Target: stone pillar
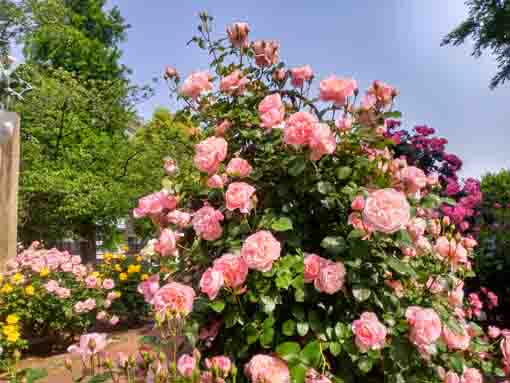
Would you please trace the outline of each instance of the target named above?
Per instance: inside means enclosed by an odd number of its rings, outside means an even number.
[[[20,122],[19,117],[16,113],[0,111],[0,271],[5,269],[6,261],[16,255],[17,243],[17,203],[18,181],[20,157]]]

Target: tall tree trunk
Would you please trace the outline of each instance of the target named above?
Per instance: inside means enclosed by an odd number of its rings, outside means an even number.
[[[88,264],[92,264],[96,263],[96,253],[97,249],[96,244],[96,225],[91,224],[83,234],[83,238],[84,240],[80,242],[80,253],[83,263]]]

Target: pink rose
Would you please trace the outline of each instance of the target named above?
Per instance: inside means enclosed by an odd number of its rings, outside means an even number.
[[[444,379],[444,383],[461,383],[460,381],[460,377],[454,372],[453,371],[449,371],[445,376]]]
[[[184,354],[182,355],[181,355],[177,362],[177,369],[182,376],[186,377],[191,378],[196,367],[196,360],[194,356],[188,354]]]
[[[363,211],[363,210],[365,206],[365,200],[364,196],[360,195],[357,195],[353,201],[352,200],[351,207],[352,209],[358,211]]]
[[[171,158],[165,158],[164,160],[164,164],[163,166],[166,174],[168,175],[172,175],[178,170],[176,162]]]
[[[474,368],[466,368],[462,376],[461,383],[483,383],[483,377],[479,370],[478,370]]]
[[[107,278],[103,281],[102,285],[103,289],[110,290],[114,288],[115,286],[115,284],[113,280],[109,278]]]
[[[283,122],[285,115],[285,109],[283,104],[279,93],[275,93],[267,96],[262,100],[258,107],[259,116],[261,121],[261,127],[270,129],[279,124]]]
[[[253,207],[253,196],[255,192],[255,188],[247,183],[241,182],[234,182],[229,185],[225,194],[226,207],[229,211],[233,211],[239,209],[241,213],[248,214]]]
[[[331,262],[321,265],[319,276],[315,279],[314,283],[314,287],[320,292],[330,294],[334,294],[342,289],[345,281],[346,271],[343,263],[339,262]]]
[[[88,333],[80,336],[80,340],[78,345],[73,345],[68,347],[67,351],[70,353],[75,353],[80,355],[83,361],[87,360],[90,356],[95,355],[105,350],[105,349],[109,342],[106,334],[94,333]]]
[[[137,290],[139,293],[143,295],[146,302],[150,302],[156,293],[159,289],[160,286],[159,283],[160,276],[157,274],[150,276],[149,278],[138,285]],[[110,299],[110,297],[107,298]]]
[[[177,233],[172,230],[167,228],[162,230],[158,242],[154,246],[155,251],[159,253],[162,256],[169,256],[167,255],[177,256],[178,254],[177,243],[182,234]]]
[[[56,291],[59,287],[59,286],[58,282],[54,280],[49,280],[44,286],[46,290],[50,293],[52,293]]]
[[[303,66],[294,68],[290,70],[291,80],[292,85],[295,87],[302,87],[304,83],[304,81],[310,81],[313,77],[313,71],[310,65],[305,65]]]
[[[462,238],[462,243],[464,247],[468,249],[472,249],[478,245],[478,242],[474,239],[470,237],[466,237]]]
[[[305,254],[304,263],[304,282],[309,283],[314,282],[316,278],[318,278],[320,271],[321,266],[327,262],[327,260],[315,254]]]
[[[56,294],[59,298],[63,299],[67,298],[71,296],[71,292],[70,289],[61,287],[60,287],[56,289]]]
[[[95,276],[91,275],[85,279],[85,281],[87,288],[95,288],[97,285],[97,278]]]
[[[222,273],[225,286],[232,288],[236,288],[241,287],[244,283],[248,274],[248,266],[244,258],[238,255],[230,254],[228,253],[223,255],[219,258],[214,261],[213,266],[214,269]]]
[[[347,117],[340,118],[335,122],[335,126],[342,132],[347,132],[351,130],[353,122],[351,117],[349,116],[345,116]]]
[[[227,155],[228,145],[227,141],[221,137],[209,137],[195,146],[195,155],[193,160],[196,168],[201,171],[210,174],[212,174],[216,172],[221,162],[224,161]]]
[[[165,191],[161,191],[141,198],[138,202],[138,207],[133,210],[133,214],[135,218],[139,218],[147,216],[152,216],[160,214],[165,209],[171,210],[175,209],[177,204],[177,200],[174,195],[170,195]]]
[[[250,269],[266,272],[271,270],[273,262],[277,260],[280,256],[281,248],[280,244],[269,231],[263,230],[251,235],[245,240],[241,250],[241,255]]]
[[[498,327],[494,326],[489,326],[488,329],[488,333],[489,337],[494,339],[497,338],[501,335],[501,331]]]
[[[252,43],[252,47],[254,51],[255,55],[255,61],[257,66],[262,67],[268,67],[274,65],[278,63],[279,55],[279,43],[275,41],[258,40]]]
[[[227,377],[232,367],[232,363],[230,359],[228,357],[224,356],[214,356],[216,357],[208,358],[205,360],[205,364],[208,369],[212,369],[214,368],[218,369],[221,374],[223,377]]]
[[[112,326],[114,326],[118,324],[120,320],[118,316],[115,315],[110,318],[109,323]]]
[[[352,330],[355,336],[355,343],[361,352],[366,352],[369,350],[377,350],[384,347],[387,331],[385,326],[380,322],[375,314],[371,312],[364,312],[359,319],[354,321],[352,325]]]
[[[180,228],[184,228],[188,226],[190,224],[191,220],[191,216],[189,213],[182,211],[178,210],[174,210],[168,214],[167,217],[169,222],[176,225]]]
[[[425,234],[425,230],[427,226],[427,225],[426,221],[422,218],[414,218],[409,221],[409,222],[407,226],[407,230],[414,241],[421,237]]]
[[[282,82],[286,80],[287,75],[287,71],[283,68],[279,68],[273,71],[273,73],[272,78],[274,82]]]
[[[465,327],[462,328],[462,332],[458,334],[455,330],[451,330],[447,325],[443,325],[443,331],[442,335],[444,340],[446,344],[450,350],[467,350],[469,347],[471,338],[467,331]]]
[[[380,106],[385,106],[390,104],[395,96],[399,93],[397,90],[389,85],[384,83],[380,81],[374,81],[373,85],[368,89],[367,93],[375,98]]]
[[[391,288],[392,288],[395,295],[396,296],[400,298],[402,298],[404,295],[404,288],[400,280],[385,280],[385,284]]]
[[[286,122],[284,130],[284,142],[289,145],[304,145],[308,144],[314,125],[318,122],[317,118],[308,112],[302,111],[290,115]]]
[[[443,292],[447,289],[447,281],[444,279],[439,277],[435,277],[429,276],[429,278],[426,284],[427,289],[433,294],[439,294]]]
[[[84,307],[85,307],[86,311],[90,311],[96,308],[96,303],[95,299],[91,298],[87,298],[83,303]]]
[[[221,189],[224,187],[225,179],[225,178],[218,174],[214,174],[214,175],[210,177],[207,181],[207,185],[209,188],[216,189]]]
[[[96,319],[100,321],[101,321],[105,319],[107,315],[106,311],[103,310],[103,311],[98,312],[96,316]]]
[[[218,136],[224,136],[228,130],[232,127],[232,123],[228,120],[223,120],[220,124],[216,125],[215,130],[215,135]]]
[[[465,282],[461,281],[456,284],[456,285],[452,291],[448,293],[448,301],[450,306],[453,307],[460,307],[463,305],[464,297],[464,283]]]
[[[198,236],[199,236],[203,239],[210,241],[213,241],[221,237],[223,230],[220,223],[224,218],[223,214],[219,211],[209,206],[205,206],[194,213],[192,221],[193,227]]]
[[[508,365],[509,363],[510,365],[510,336],[505,334],[500,343],[500,347],[503,357],[504,363]]]
[[[415,244],[417,251],[420,255],[424,255],[429,254],[432,250],[432,246],[429,241],[427,237],[421,236],[415,242]]]
[[[250,361],[245,366],[245,374],[248,376],[252,383],[290,383],[291,381],[289,369],[286,363],[281,359],[267,355],[259,354],[252,357]]]
[[[81,263],[81,257],[79,256],[72,256],[71,259],[71,263],[74,265],[80,265]]]
[[[356,81],[352,79],[338,78],[334,76],[330,76],[320,82],[320,99],[324,101],[330,101],[334,102],[337,106],[342,106],[345,104],[348,97],[353,96],[358,87]]]
[[[207,294],[210,300],[214,300],[216,298],[219,291],[223,285],[224,281],[222,272],[216,269],[212,268],[208,268],[202,275],[200,282],[200,288],[203,293]]]
[[[230,41],[233,47],[238,48],[243,48],[248,47],[248,42],[247,40],[250,29],[248,24],[244,22],[235,22],[227,27],[227,34]]]
[[[363,213],[363,220],[366,225],[372,227],[374,230],[389,234],[393,233],[404,228],[409,222],[411,213],[409,204],[406,197],[403,193],[393,189],[380,189],[370,194],[366,201],[365,207]]]
[[[244,77],[242,72],[239,70],[234,70],[232,73],[223,78],[220,83],[220,90],[223,92],[234,95],[241,95],[245,90],[246,85],[249,81],[247,77]]]
[[[67,262],[60,265],[60,269],[64,272],[71,272],[73,268],[73,266],[71,262]]]
[[[210,91],[214,88],[211,82],[211,75],[206,72],[194,72],[186,79],[181,87],[180,91],[181,95],[186,97],[190,97],[193,99],[197,98],[202,94]]]
[[[413,166],[409,166],[402,169],[400,173],[400,177],[406,188],[410,193],[415,193],[419,191],[427,186],[427,177],[423,171],[423,170]]]
[[[248,161],[238,157],[235,157],[229,162],[226,168],[226,173],[231,176],[240,177],[245,177],[249,176],[252,171],[252,168]]]
[[[361,99],[360,104],[361,108],[366,111],[367,111],[375,106],[377,102],[377,98],[374,95],[370,94],[365,94]]]
[[[191,312],[193,307],[193,302],[195,298],[195,292],[191,287],[175,282],[170,282],[157,291],[151,301],[151,303],[154,307],[156,311],[164,311],[169,310],[173,313],[176,313],[185,316]]]
[[[410,306],[406,311],[406,318],[410,326],[410,338],[412,343],[419,347],[427,346],[435,342],[441,335],[442,330],[441,321],[436,312],[432,309],[419,307],[420,306]]]
[[[311,160],[316,161],[320,159],[323,155],[332,154],[335,152],[336,146],[336,134],[332,132],[327,124],[314,124],[312,131],[309,138],[309,145],[312,152],[311,155]]]

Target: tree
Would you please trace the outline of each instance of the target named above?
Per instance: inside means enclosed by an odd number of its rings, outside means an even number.
[[[499,71],[492,79],[489,87],[494,88],[502,84],[510,79],[510,2],[505,0],[469,0],[465,2],[469,9],[469,17],[459,25],[443,39],[442,45],[453,45],[455,46],[463,44],[467,38],[472,38],[475,44],[472,53],[473,56],[480,57],[484,51],[489,50],[491,54],[495,56],[498,66]]]

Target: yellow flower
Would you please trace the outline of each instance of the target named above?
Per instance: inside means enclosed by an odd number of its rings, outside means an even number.
[[[13,291],[13,289],[11,285],[7,283],[7,284],[4,285],[0,290],[1,293],[8,294]]]
[[[141,276],[141,280],[145,281],[146,280],[150,277],[149,276],[148,274],[142,274]]]
[[[109,260],[113,258],[113,254],[108,252],[104,254],[103,257],[105,260]]]
[[[19,332],[15,331],[17,332],[13,332],[7,335],[7,341],[11,343],[15,343],[19,338]]]
[[[125,245],[123,245],[122,247],[121,245],[121,250],[124,251],[128,251],[129,250],[129,246]]]
[[[121,297],[122,295],[123,294],[119,291],[115,291],[115,294],[117,299]]]
[[[45,267],[46,268],[42,268],[39,274],[41,277],[45,277],[49,275],[49,269]]]
[[[31,285],[29,285],[25,287],[25,292],[26,294],[31,296],[35,294],[35,290],[33,286]]]
[[[121,260],[125,260],[126,259],[126,255],[122,254],[120,254],[119,257]]]
[[[128,276],[126,273],[121,273],[119,274],[119,278],[122,282],[123,281],[127,280]]]
[[[22,274],[18,273],[16,273],[12,278],[13,283],[17,284],[18,283],[22,282],[24,278]]]
[[[135,258],[136,262],[141,262],[142,261],[142,257],[140,256],[138,256]]]
[[[10,325],[14,325],[18,323],[19,319],[19,317],[17,315],[13,314],[9,314],[6,319],[6,322]]]
[[[4,279],[2,274],[0,274],[0,284],[3,280]]]
[[[119,271],[118,272],[122,271],[122,267],[120,265],[116,264],[114,267],[115,271]]]
[[[4,325],[2,331],[5,336],[7,336],[10,334],[18,332],[17,326],[13,325]]]
[[[128,274],[136,273],[140,272],[141,268],[141,266],[139,265],[129,265],[127,270]]]
[[[96,271],[95,270],[92,274],[92,276],[96,277],[96,278],[100,277],[100,273]]]

